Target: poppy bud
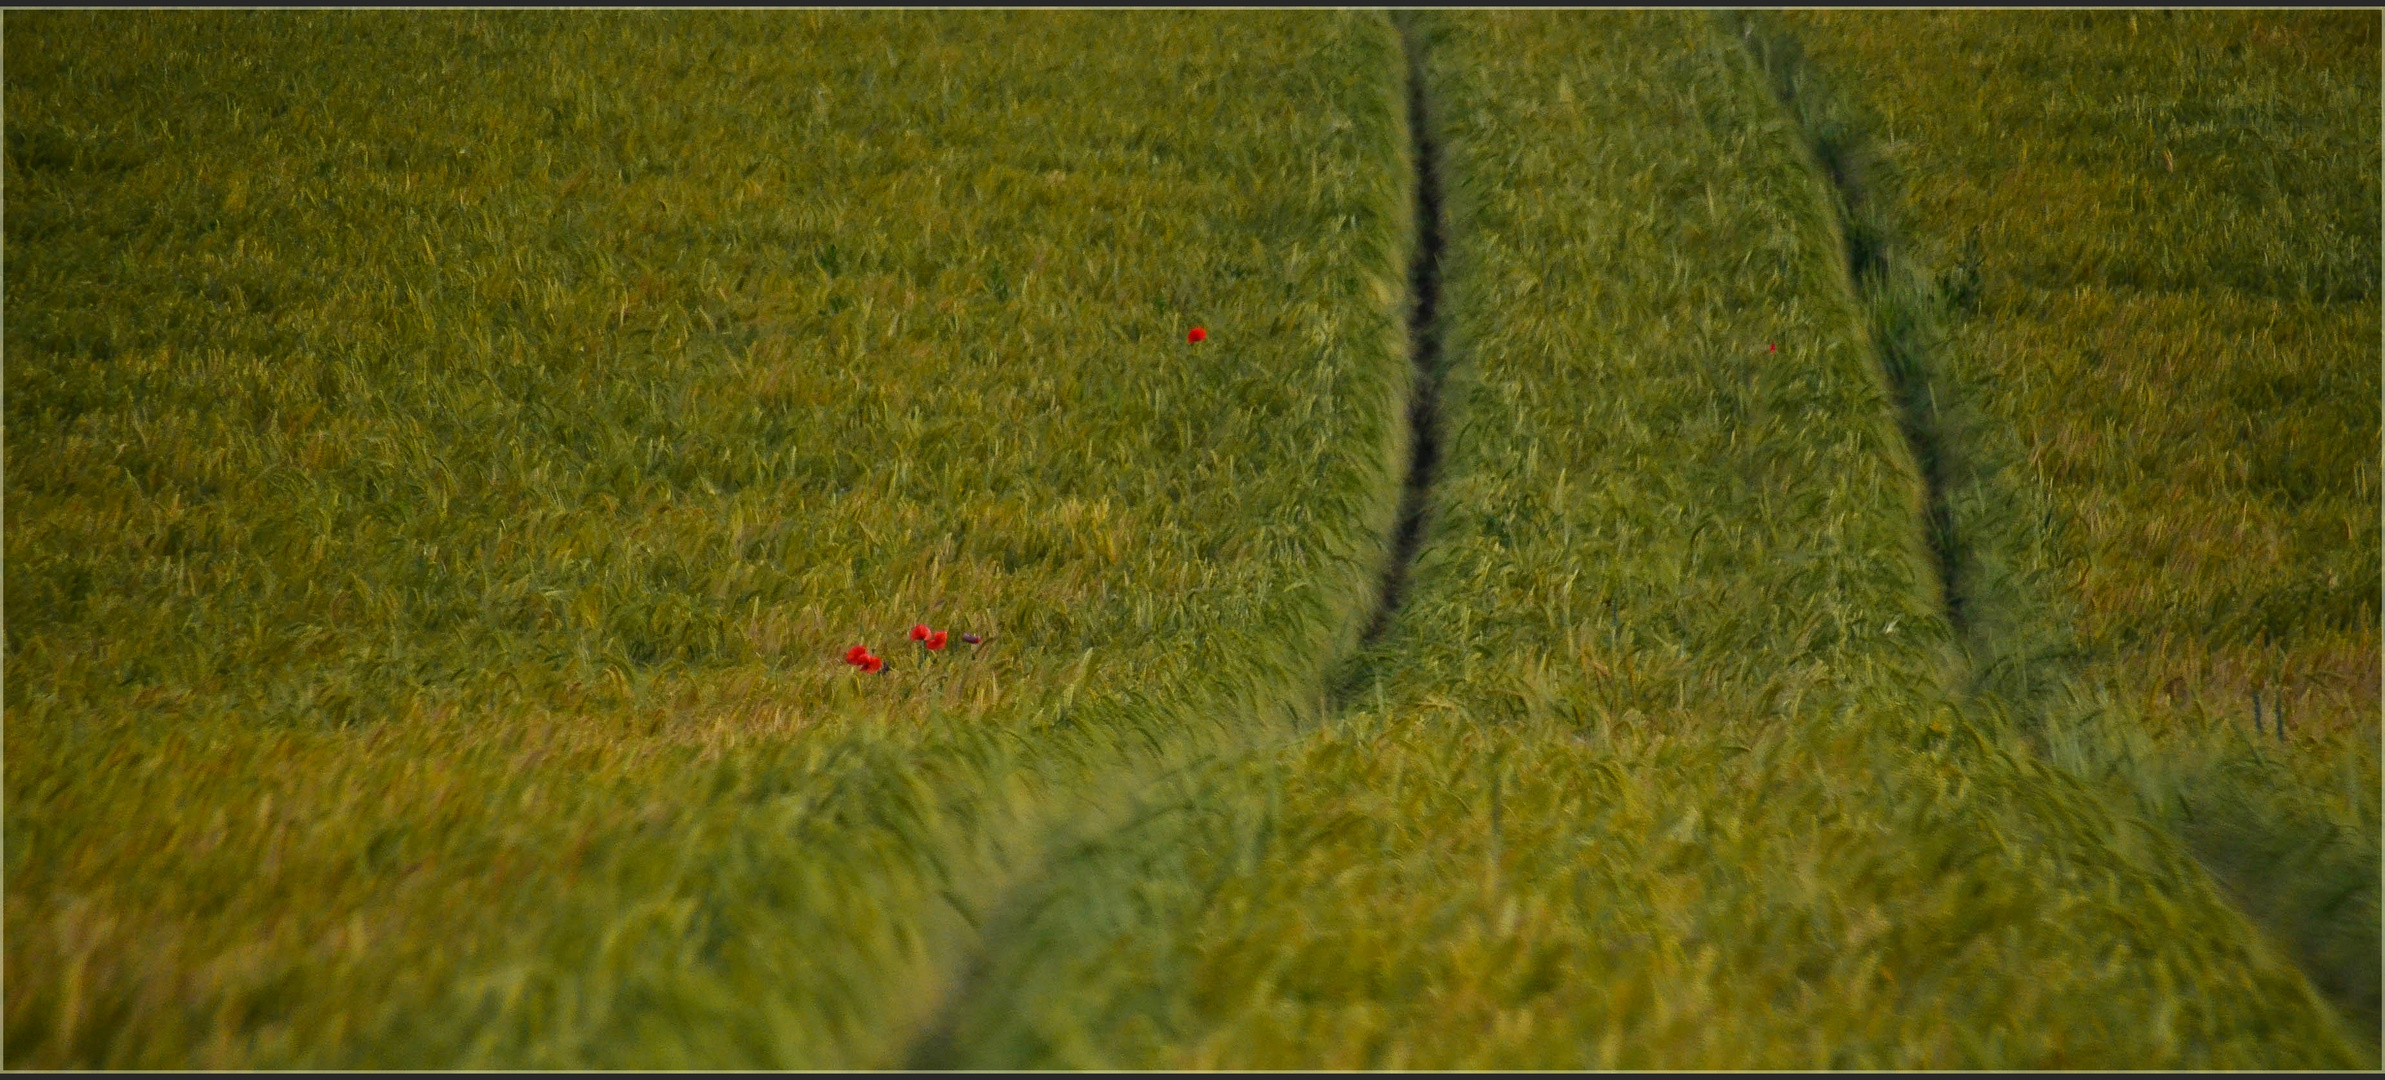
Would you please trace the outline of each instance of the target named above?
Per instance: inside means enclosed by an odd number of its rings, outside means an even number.
[[[1198,343],[1204,340],[1206,336],[1206,330],[1199,326],[1194,326],[1188,331],[1187,340],[1191,343]]]
[[[979,635],[968,633],[963,633],[962,640],[966,643],[972,645],[976,645],[981,643],[983,639]]]
[[[940,650],[945,647],[947,640],[947,631],[938,630],[927,636],[925,643],[930,650]]]

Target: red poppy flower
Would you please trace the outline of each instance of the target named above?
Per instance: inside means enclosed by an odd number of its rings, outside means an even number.
[[[883,668],[883,659],[874,655],[868,655],[860,664],[866,672],[877,673]]]
[[[979,635],[968,633],[963,633],[962,640],[966,643],[972,645],[976,645],[981,643],[983,639]]]
[[[1777,343],[1768,344],[1768,353],[1777,353]]]
[[[844,656],[845,662],[854,665],[860,665],[864,663],[869,654],[865,646],[857,644],[847,650]]]
[[[926,647],[932,650],[940,650],[945,647],[947,640],[947,631],[938,630],[927,636],[925,640]]]
[[[1187,338],[1189,343],[1198,343],[1204,340],[1206,336],[1206,332],[1204,328],[1199,326],[1194,326],[1188,332]]]
[[[909,637],[915,641],[923,641],[929,636],[929,628],[923,624],[915,624],[910,630]]]

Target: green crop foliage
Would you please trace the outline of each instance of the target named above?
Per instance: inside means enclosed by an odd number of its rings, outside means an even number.
[[[1036,866],[1047,839],[1092,824],[1141,778],[1297,720],[1369,602],[1396,496],[1408,375],[1398,301],[1408,224],[1395,38],[1381,20],[1338,13],[12,13],[6,16],[6,1063],[12,1067],[723,1067],[871,1065],[898,1059],[965,960],[981,912]],[[903,637],[915,621],[989,637],[933,656]],[[874,677],[839,661],[858,642],[889,659]]]
[[[2374,1067],[2377,982],[2377,20],[2343,13],[814,13],[8,13],[5,34],[4,427],[4,1063],[11,1067]],[[1422,553],[1387,634],[1365,641],[1409,452],[1410,77],[1423,79],[1444,192],[1442,459]],[[2254,689],[2293,724],[2284,744],[2242,723]],[[988,639],[932,653],[904,637],[916,621]],[[877,676],[840,662],[854,643],[888,658]]]
[[[1512,13],[1420,18],[1448,185],[1449,455],[1410,602],[1353,674],[1350,713],[1301,742],[1227,761],[1156,797],[1115,833],[1072,848],[1005,920],[958,1044],[975,1065],[1222,1067],[2242,1067],[2374,1065],[2324,999],[2140,807],[2040,758],[2028,698],[1976,692],[1981,658],[1945,619],[1924,533],[1924,490],[1880,356],[1874,306],[1850,277],[1831,184],[1732,22],[1693,13]]]
[[[1783,21],[1809,57],[1818,137],[1871,150],[1871,227],[1895,237],[1940,397],[1964,405],[1957,529],[1973,546],[1993,689],[2011,695],[2011,674],[2035,666],[2036,702],[2054,720],[2040,749],[2074,773],[2113,782],[2180,837],[2375,1044],[2379,1001],[2379,338],[2379,21],[2373,13],[2135,12],[2035,16],[2018,13],[1801,14]]]

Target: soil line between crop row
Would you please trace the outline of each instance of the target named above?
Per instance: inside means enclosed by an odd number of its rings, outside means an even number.
[[[1414,167],[1416,241],[1410,269],[1410,302],[1408,324],[1413,380],[1408,412],[1409,458],[1391,544],[1373,608],[1360,642],[1362,647],[1376,643],[1388,629],[1405,595],[1410,575],[1424,536],[1430,489],[1436,477],[1441,455],[1440,397],[1442,384],[1441,331],[1438,315],[1443,240],[1439,145],[1430,128],[1422,34],[1404,17],[1395,17],[1408,67],[1408,116]]]

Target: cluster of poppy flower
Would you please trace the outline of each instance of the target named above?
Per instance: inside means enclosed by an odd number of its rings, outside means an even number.
[[[882,671],[884,666],[883,659],[870,652],[866,646],[856,644],[848,649],[844,655],[845,662],[866,672],[875,673]],[[915,624],[910,630],[910,637],[932,651],[941,651],[949,641],[949,631],[933,630],[924,624]],[[965,633],[960,635],[962,642],[973,646],[981,644],[984,639],[977,634]]]
[[[871,673],[881,672],[884,667],[883,659],[870,652],[866,646],[856,644],[843,654],[846,663]],[[947,645],[948,631],[931,629],[924,624],[915,624],[910,631],[910,637],[932,651],[940,651]],[[1205,328],[1195,325],[1187,333],[1187,342],[1196,344],[1205,340],[1207,334]],[[980,644],[984,640],[979,635],[965,633],[960,636],[962,641],[973,646]]]

